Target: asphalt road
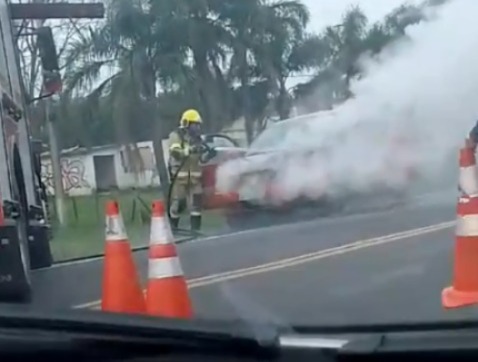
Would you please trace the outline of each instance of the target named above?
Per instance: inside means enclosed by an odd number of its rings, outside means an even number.
[[[450,258],[453,247],[454,194],[425,196],[406,206],[388,211],[317,220],[208,238],[179,246],[182,265],[191,284],[193,301],[198,316],[219,319],[238,318],[256,320],[274,321],[284,324],[291,322],[304,324],[315,323],[367,323],[406,320],[435,320],[439,318],[454,318],[476,313],[472,310],[445,312],[440,305],[440,291],[450,280]],[[99,306],[102,260],[73,263],[33,272],[34,307],[49,310],[72,308],[94,308]],[[135,256],[144,282],[147,264],[145,252],[138,252]]]
[[[452,230],[448,229],[404,239],[399,238],[391,242],[358,249],[338,255],[334,255],[293,266],[193,289],[194,304],[202,317],[220,319],[238,318],[257,322],[273,322],[283,326],[291,324],[307,325],[366,324],[430,321],[467,318],[471,316],[478,319],[478,308],[461,310],[445,311],[441,306],[440,291],[449,284],[451,265]]]
[[[266,271],[192,289],[194,301],[198,314],[205,318],[226,319],[234,317],[255,322],[273,322],[285,326],[292,324],[305,325],[337,325],[412,322],[478,318],[478,308],[474,307],[462,309],[444,310],[441,305],[441,290],[450,283],[451,276],[454,238],[452,225],[441,222],[454,219],[454,204],[446,200],[436,202],[425,200],[417,205],[377,215],[368,215],[329,222],[326,231],[313,226],[304,233],[300,233],[296,240],[312,239],[329,248],[330,239],[334,245],[343,244],[354,235],[356,239],[366,239],[372,236],[388,235],[400,230],[415,229],[415,231],[353,244],[348,249],[334,248],[324,256],[319,253],[312,257],[304,258],[305,262],[298,261],[289,266]],[[423,228],[424,226],[441,223],[437,227]],[[313,237],[309,232],[317,232]]]

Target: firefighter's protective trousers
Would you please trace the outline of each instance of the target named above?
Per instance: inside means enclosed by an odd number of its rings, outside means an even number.
[[[170,210],[170,215],[174,226],[177,226],[183,206],[187,206],[190,212],[191,220],[191,226],[196,229],[200,227],[197,223],[200,223],[202,204],[202,185],[201,183],[202,171],[200,163],[200,154],[195,151],[195,146],[191,141],[186,133],[181,130],[177,130],[172,132],[169,137],[169,167],[171,175],[178,174],[172,187]],[[179,166],[181,168],[178,172]]]

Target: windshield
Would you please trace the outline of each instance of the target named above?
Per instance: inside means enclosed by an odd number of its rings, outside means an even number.
[[[2,91],[0,153],[0,304],[14,295],[13,304],[26,300],[30,308],[51,311],[80,309],[184,318],[243,320],[253,324],[373,324],[408,320],[429,321],[463,317],[478,318],[478,311],[460,309],[478,294],[474,206],[478,192],[472,139],[465,143],[478,117],[477,101],[478,1],[368,1],[324,0],[221,0],[101,1],[103,12],[85,2],[71,2],[69,6],[35,7],[31,15],[16,11],[14,20],[5,0],[0,2],[0,87]],[[457,195],[469,201],[456,216]],[[61,73],[62,85],[50,86],[55,71]],[[54,44],[49,46],[47,26],[51,28]]]
[[[248,148],[252,151],[278,149],[303,148],[308,146],[313,147],[318,147],[323,143],[326,129],[324,125],[329,127],[331,119],[324,119],[319,115],[312,114],[306,117],[301,117],[283,122],[278,122],[268,127],[261,133],[254,140]],[[318,135],[312,140],[310,137],[310,131],[314,131]],[[318,130],[323,128],[323,133]],[[334,135],[330,131],[329,135]]]
[[[263,149],[280,147],[283,143],[288,133],[294,126],[290,127],[286,124],[278,124],[270,127],[261,133],[250,145],[250,149],[255,150],[259,150]]]

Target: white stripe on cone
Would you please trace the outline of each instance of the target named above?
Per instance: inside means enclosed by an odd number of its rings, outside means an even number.
[[[466,195],[473,196],[478,196],[478,175],[476,165],[473,165],[468,167],[461,167],[460,170],[459,181],[459,185],[461,189]]]
[[[106,228],[105,233],[107,241],[121,241],[127,239],[127,236],[123,220],[121,216],[117,215],[118,216],[113,216],[107,217],[106,222]]]
[[[150,241],[150,245],[158,245],[169,244],[173,241],[173,236],[171,230],[164,217],[152,217],[151,224]]]
[[[148,278],[151,279],[162,279],[174,277],[181,276],[183,275],[183,271],[181,265],[177,256],[173,257],[169,257],[157,259],[149,259]]]
[[[464,215],[466,216],[462,216],[457,219],[456,230],[456,236],[467,237],[474,236],[478,236],[478,215]]]

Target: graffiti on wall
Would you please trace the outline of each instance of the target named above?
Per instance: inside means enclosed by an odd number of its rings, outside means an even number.
[[[91,187],[86,179],[86,169],[82,159],[71,159],[65,158],[61,160],[61,170],[63,185],[65,192],[69,192],[74,189],[87,188]],[[52,166],[51,162],[48,159],[48,162],[42,162],[42,168],[41,173],[43,182],[47,190],[48,194],[53,195],[54,193],[54,182]]]

